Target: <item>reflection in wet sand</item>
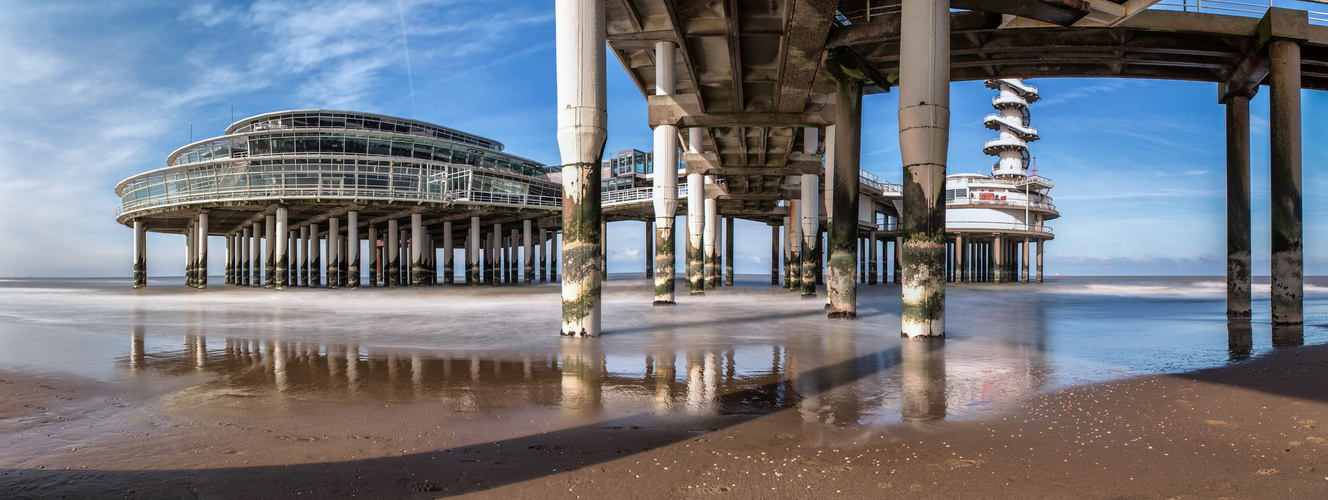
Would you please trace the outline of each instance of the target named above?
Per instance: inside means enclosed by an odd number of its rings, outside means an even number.
[[[1304,345],[1304,329],[1303,325],[1298,324],[1294,325],[1272,325],[1272,341],[1274,348],[1298,347]]]
[[[1228,346],[1229,360],[1234,361],[1239,361],[1249,358],[1253,349],[1252,326],[1250,320],[1234,320],[1228,322]]]
[[[904,421],[923,421],[944,419],[947,413],[946,374],[946,363],[944,355],[944,339],[915,338],[902,341],[900,350],[903,392],[903,396],[901,413]]]

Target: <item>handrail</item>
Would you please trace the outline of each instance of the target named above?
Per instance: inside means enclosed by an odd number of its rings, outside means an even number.
[[[946,229],[982,229],[1005,230],[1036,232],[1048,234],[1053,234],[1052,227],[1044,225],[1038,227],[1034,224],[1029,224],[1018,222],[975,221],[954,221],[946,220]]]
[[[946,206],[988,205],[992,205],[1018,207],[1028,207],[1053,211],[1057,211],[1056,207],[1051,203],[1043,202],[1032,202],[1026,203],[1022,201],[1010,200],[977,200],[965,198],[955,198],[946,200]]]
[[[1246,17],[1255,17],[1262,16],[1271,8],[1275,6],[1272,0],[1258,2],[1223,0],[1171,0],[1157,3],[1149,7],[1151,9],[1161,7],[1157,10],[1176,10],[1195,13],[1212,12],[1221,14],[1252,15]],[[1328,24],[1328,12],[1315,11],[1304,9],[1296,9],[1307,12],[1309,21],[1316,24]]]

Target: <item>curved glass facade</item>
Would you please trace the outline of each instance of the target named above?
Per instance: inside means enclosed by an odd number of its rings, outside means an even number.
[[[556,208],[561,205],[561,186],[542,178],[551,169],[532,161],[502,153],[502,144],[440,127],[397,119],[392,120],[410,124],[407,132],[350,130],[352,113],[323,111],[273,113],[233,124],[227,136],[193,143],[170,154],[167,168],[135,176],[122,182],[116,189],[122,200],[119,214],[163,206],[262,199],[333,199],[438,202],[469,202]],[[409,135],[415,131],[448,132],[464,136],[471,145],[465,145],[436,137]],[[296,117],[302,115],[303,130],[273,129],[262,125]],[[325,129],[321,116],[346,123],[342,129]],[[389,117],[376,117],[386,124]]]

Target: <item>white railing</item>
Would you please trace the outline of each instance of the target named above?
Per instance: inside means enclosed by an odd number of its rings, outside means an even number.
[[[1033,232],[1048,234],[1053,234],[1052,228],[1045,225],[1039,227],[1035,224],[1030,224],[1015,222],[971,221],[954,221],[946,220],[946,226],[947,230],[954,229],[984,229]]]
[[[637,188],[609,191],[602,193],[601,198],[601,202],[602,206],[614,206],[636,202],[640,202],[653,201],[654,187],[637,187]],[[678,198],[683,199],[687,197],[688,189],[684,184],[678,184]]]
[[[253,200],[307,200],[340,199],[363,201],[448,203],[462,202],[556,209],[561,207],[561,197],[511,191],[529,191],[531,185],[508,176],[462,167],[445,167],[418,169],[416,173],[383,172],[381,167],[340,165],[330,166],[306,165],[291,170],[265,171],[260,167],[233,167],[150,174],[126,182],[121,193],[122,203],[116,210],[117,217],[126,213],[148,209],[208,203],[243,202]],[[479,184],[505,186],[508,190],[472,189]],[[367,184],[387,187],[361,187]]]
[[[947,206],[961,206],[984,205],[1007,206],[1011,207],[1022,208],[1026,206],[1030,208],[1054,211],[1058,210],[1053,204],[1044,202],[1036,202],[1026,203],[1022,201],[1012,200],[977,200],[965,198],[956,198],[945,201]]]
[[[1173,10],[1185,12],[1224,14],[1252,17],[1262,17],[1271,7],[1281,7],[1307,11],[1311,24],[1328,24],[1328,12],[1314,11],[1295,7],[1295,5],[1307,3],[1303,0],[1293,1],[1276,1],[1272,0],[1260,1],[1202,0],[1167,0],[1153,5],[1149,8],[1161,10]]]

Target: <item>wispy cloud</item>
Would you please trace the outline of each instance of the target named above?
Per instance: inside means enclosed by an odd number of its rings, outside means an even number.
[[[1108,81],[1103,83],[1092,85],[1082,86],[1068,92],[1063,92],[1050,97],[1039,100],[1035,105],[1039,108],[1049,107],[1074,101],[1099,94],[1114,92],[1126,88],[1129,84],[1123,81]]]

